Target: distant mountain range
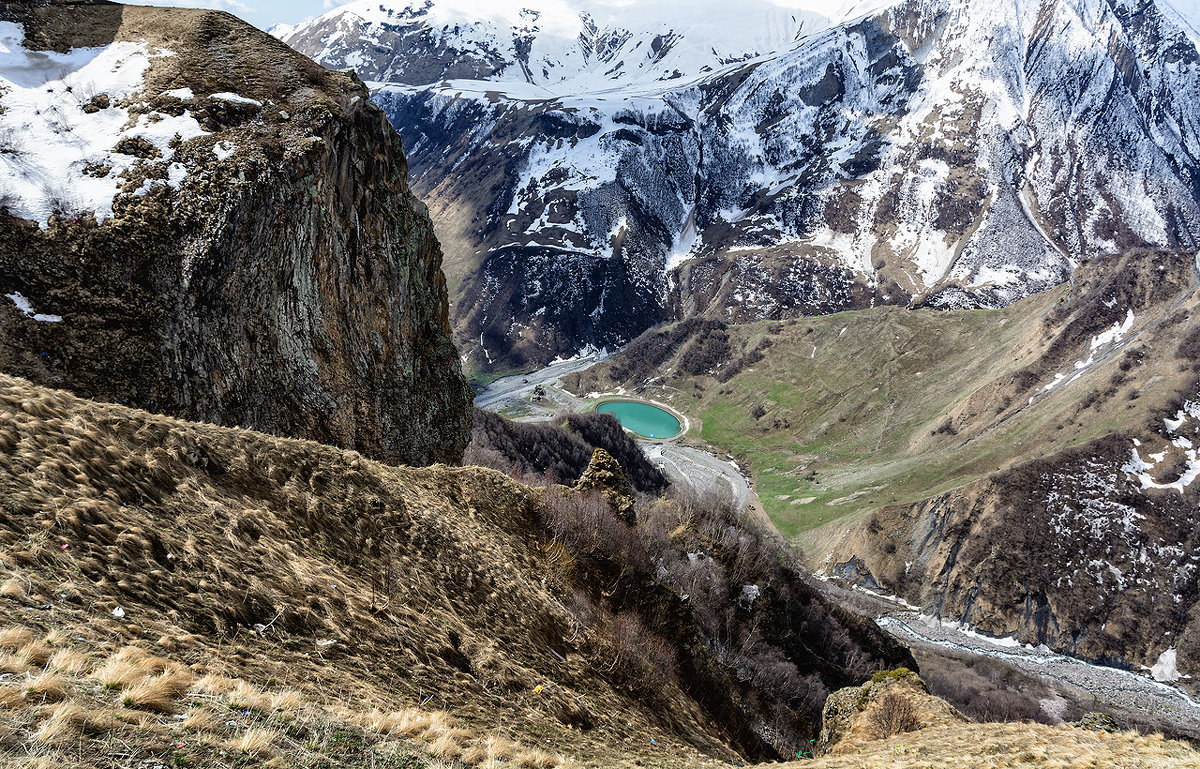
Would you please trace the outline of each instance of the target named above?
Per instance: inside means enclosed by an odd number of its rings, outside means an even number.
[[[622,8],[574,1],[567,11],[529,10],[473,16],[460,2],[380,3],[349,4],[302,26],[278,31],[282,39],[330,68],[355,67],[406,142],[416,191],[428,201],[445,244],[458,342],[475,366],[534,365],[587,348],[620,345],[657,321],[704,313],[735,321],[796,316],[885,303],[996,307],[1067,280],[1077,260],[1142,247],[1192,248],[1200,245],[1200,12],[1156,1],[1080,0],[1033,2],[909,0],[884,7],[846,4],[833,19],[767,4],[635,3]]]

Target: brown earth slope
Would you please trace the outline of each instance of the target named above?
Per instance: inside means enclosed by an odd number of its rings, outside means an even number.
[[[99,225],[85,212],[62,210],[45,229],[0,211],[0,294],[21,293],[42,313],[61,315],[63,323],[38,322],[6,300],[0,306],[0,370],[95,398],[196,419],[340,445],[386,461],[419,464],[460,459],[468,438],[471,402],[450,337],[441,252],[425,207],[411,194],[400,140],[353,74],[328,72],[264,33],[226,13],[94,3],[25,3],[0,4],[0,20],[22,24],[29,49],[57,51],[129,40],[175,53],[152,58],[142,92],[116,106],[149,120],[191,113],[208,133],[178,144],[171,165],[188,171],[179,190],[141,180],[167,177],[168,163],[149,152],[114,203],[114,217]],[[213,151],[220,141],[232,153],[223,158]],[[241,101],[211,96],[233,92]],[[65,110],[93,109],[83,102]]]
[[[683,765],[706,756],[731,761],[770,756],[772,740],[801,739],[818,728],[800,709],[799,734],[773,735],[766,717],[783,718],[771,681],[788,675],[784,651],[801,667],[818,715],[826,691],[854,680],[839,664],[869,671],[912,659],[876,629],[832,611],[800,583],[789,589],[764,583],[752,611],[727,595],[729,649],[705,640],[698,615],[709,592],[724,594],[724,583],[708,585],[710,557],[693,567],[681,551],[666,563],[694,575],[693,601],[648,577],[645,565],[614,563],[610,552],[588,553],[589,533],[570,520],[579,515],[614,534],[617,548],[634,542],[633,530],[603,508],[573,507],[558,493],[560,517],[547,531],[538,491],[481,468],[394,468],[323,445],[204,425],[88,401],[9,377],[0,379],[0,583],[6,621],[39,638],[47,634],[91,660],[85,673],[129,645],[126,655],[165,658],[142,665],[156,675],[177,671],[182,680],[154,729],[204,700],[187,675],[232,677],[273,693],[295,690],[306,702],[359,709],[449,711],[464,729],[601,763],[606,756],[641,757],[655,765]],[[0,740],[0,749],[17,755],[52,714],[34,694],[8,702],[21,716]],[[726,523],[715,526],[716,543],[704,546],[708,528],[682,515],[673,519],[682,550],[694,550],[745,549],[751,541]],[[98,724],[139,720],[122,701],[127,681],[105,692],[75,680],[76,697],[103,709]],[[225,743],[247,729],[280,725],[238,718],[198,747],[188,765],[220,765]],[[22,641],[1,664],[27,682],[45,666],[47,658]],[[774,635],[792,639],[759,664],[744,649]],[[119,725],[98,729],[101,739],[128,739]],[[755,641],[734,632],[743,615],[756,630]],[[824,618],[818,627],[798,627],[804,616]]]

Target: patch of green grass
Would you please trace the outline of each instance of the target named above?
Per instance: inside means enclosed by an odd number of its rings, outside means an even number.
[[[685,392],[695,396],[675,404],[703,422],[698,436],[720,452],[733,453],[749,469],[766,512],[784,534],[808,546],[808,533],[892,504],[917,503],[1033,457],[1048,454],[1130,426],[1147,409],[1143,400],[1127,401],[1122,394],[1091,409],[1078,409],[1087,392],[1108,381],[1113,364],[1092,366],[1077,385],[1063,385],[1029,407],[1031,391],[1016,392],[1012,375],[1036,360],[1052,337],[1041,322],[1053,305],[1054,293],[1048,292],[1002,310],[938,311],[883,307],[777,324],[763,359],[723,384],[708,378],[672,376],[663,392]],[[730,327],[733,343],[747,349],[763,337],[769,323]],[[954,430],[938,429],[949,419]]]

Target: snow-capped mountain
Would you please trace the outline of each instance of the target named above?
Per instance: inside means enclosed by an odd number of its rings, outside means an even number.
[[[504,91],[535,99],[638,86],[657,94],[665,85],[785,49],[809,33],[830,27],[832,20],[880,6],[879,0],[833,0],[822,13],[761,0],[732,3],[669,0],[618,2],[611,0],[559,0],[518,4],[477,0],[414,0],[386,3],[361,0],[334,10],[311,23],[273,30],[286,41],[330,67],[353,68],[367,82],[423,85],[458,79],[504,83]]]
[[[416,190],[430,201],[456,279],[458,337],[477,362],[539,362],[586,347],[619,344],[659,320],[702,312],[742,320],[823,312],[878,303],[922,302],[940,306],[996,306],[1064,281],[1078,259],[1141,247],[1193,248],[1200,245],[1200,29],[1197,10],[1158,0],[907,0],[884,7],[834,3],[821,14],[765,2],[695,6],[672,2],[539,2],[534,10],[486,10],[468,0],[419,4],[354,3],[288,32],[283,39],[328,66],[357,68],[406,141]]]

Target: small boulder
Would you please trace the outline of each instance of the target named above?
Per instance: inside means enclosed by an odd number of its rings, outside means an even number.
[[[828,697],[822,715],[822,729],[814,751],[819,754],[837,754],[855,751],[863,743],[933,726],[966,721],[965,717],[945,701],[930,694],[919,674],[904,668],[878,672],[862,686],[842,688]]]
[[[107,109],[111,106],[111,100],[108,94],[104,93],[100,93],[93,96],[83,107],[83,111],[87,114],[93,114],[102,110]]]
[[[1070,724],[1071,726],[1092,731],[1102,731],[1112,733],[1118,732],[1122,730],[1120,726],[1110,714],[1098,711],[1090,711],[1082,715],[1080,719]]]
[[[146,139],[142,137],[125,137],[120,140],[113,151],[120,154],[128,155],[144,159],[153,159],[161,157],[162,153],[156,146]]]

